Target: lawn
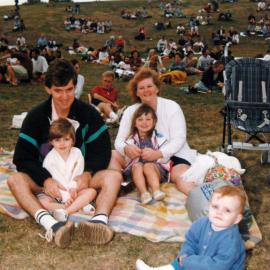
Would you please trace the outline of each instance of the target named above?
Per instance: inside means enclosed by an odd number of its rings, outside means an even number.
[[[166,264],[174,258],[178,251],[180,243],[152,243],[144,239],[126,234],[116,234],[112,242],[105,246],[90,246],[75,239],[68,249],[62,250],[38,237],[42,229],[31,218],[21,221],[17,221],[0,214],[0,269],[68,269],[115,270],[134,269],[135,259],[142,258],[152,265]],[[120,10],[125,7],[133,10],[144,5],[147,1],[124,1],[85,3],[81,5],[81,15],[102,20],[109,18],[113,21],[113,29],[111,33],[100,35],[94,33],[84,34],[64,31],[63,20],[71,14],[65,12],[66,4],[62,3],[51,7],[42,4],[21,6],[20,11],[25,23],[27,30],[23,33],[29,44],[33,44],[40,33],[45,33],[48,38],[52,38],[64,44],[64,48],[70,46],[74,38],[78,38],[83,45],[90,47],[99,48],[110,35],[121,35],[127,40],[126,52],[134,45],[144,55],[148,48],[154,47],[161,35],[171,38],[178,39],[175,33],[177,22],[187,23],[187,19],[170,19],[174,28],[164,32],[157,32],[152,25],[157,21],[164,21],[156,1],[152,1],[154,6],[150,9],[153,18],[142,20],[125,20],[120,17]],[[181,105],[186,117],[188,133],[188,139],[190,146],[203,153],[208,150],[217,150],[221,144],[223,120],[222,116],[219,112],[223,105],[223,98],[221,94],[208,94],[188,95],[180,91],[178,87],[164,85],[161,90],[161,95],[176,101]],[[260,165],[260,152],[235,151],[235,155],[240,159],[242,165],[247,171],[244,177],[244,185],[249,197],[251,208],[263,235],[263,240],[253,251],[248,254],[247,269],[265,270],[270,268],[270,241],[269,186],[266,181],[266,176],[270,174],[269,166]],[[10,129],[12,115],[27,111],[47,97],[42,85],[35,83],[13,87],[0,84],[0,147],[10,150],[14,149],[19,130]],[[217,14],[213,14],[213,25],[200,27],[201,35],[211,49],[213,45],[210,38],[212,33],[218,26],[222,25],[227,29],[232,25],[239,31],[244,31],[247,25],[247,16],[252,13],[259,17],[265,13],[256,13],[256,4],[247,0],[240,0],[234,4],[227,3],[220,6],[222,10],[230,9],[233,14],[233,22],[217,22]],[[234,56],[255,56],[265,52],[268,47],[267,41],[262,38],[241,38],[240,44],[231,48]],[[87,101],[87,94],[90,88],[99,83],[100,74],[109,67],[82,62],[82,74],[87,78],[82,99]],[[12,26],[12,21],[4,22],[1,17],[11,9],[7,7],[0,7],[0,34],[5,33],[13,44],[18,34],[11,32]],[[202,7],[207,1],[184,1],[184,11],[188,16]],[[121,104],[130,104],[130,99],[126,89],[126,83],[118,80],[115,85],[119,90]],[[142,42],[134,41],[134,37],[143,24],[147,35],[152,38]],[[113,142],[117,129],[113,127],[110,131]],[[189,83],[195,82],[198,78],[193,76],[189,78]],[[70,60],[69,56],[64,52],[64,56]]]

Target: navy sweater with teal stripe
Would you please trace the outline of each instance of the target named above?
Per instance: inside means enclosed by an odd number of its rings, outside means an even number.
[[[51,96],[49,99],[34,108],[28,113],[26,118],[23,123],[15,149],[14,157],[13,161],[19,172],[23,172],[29,175],[39,186],[43,186],[43,182],[51,175],[46,169],[42,167],[42,163],[45,156],[44,153],[44,146],[48,146],[48,135],[52,113],[51,104]],[[109,162],[111,157],[111,146],[109,134],[107,128],[99,114],[92,106],[75,99],[71,107],[68,118],[78,121],[80,125],[76,132],[76,141],[75,146],[81,149],[85,159],[85,170],[94,173],[99,170],[107,168]]]

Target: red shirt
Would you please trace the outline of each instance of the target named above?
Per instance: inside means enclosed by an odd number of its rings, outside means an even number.
[[[112,102],[116,102],[118,95],[118,93],[116,89],[115,88],[107,89],[104,88],[100,86],[94,86],[96,87],[92,88],[91,93],[93,96],[96,93],[109,100]]]

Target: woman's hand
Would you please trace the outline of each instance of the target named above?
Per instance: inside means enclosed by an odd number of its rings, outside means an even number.
[[[155,161],[163,157],[162,152],[158,150],[154,150],[150,148],[144,148],[142,151],[142,152],[141,156],[143,160],[148,161]]]
[[[134,159],[140,157],[142,153],[142,150],[136,146],[134,145],[129,145],[125,146],[124,150],[125,154],[129,157],[127,158]]]

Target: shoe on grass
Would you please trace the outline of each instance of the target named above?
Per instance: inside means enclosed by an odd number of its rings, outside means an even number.
[[[82,212],[87,215],[94,214],[95,210],[95,207],[91,204],[90,203],[88,204],[87,205],[83,207]]]
[[[66,210],[64,209],[56,209],[52,211],[52,215],[57,221],[66,222],[68,219],[68,214]]]
[[[141,194],[141,203],[145,205],[146,204],[150,203],[152,201],[152,197],[150,193],[148,192],[143,192],[145,193]]]
[[[69,246],[71,242],[74,230],[74,222],[70,221],[66,223],[64,222],[60,222],[56,223],[53,227],[46,231],[45,235],[40,235],[41,237],[46,239],[48,242],[52,242],[54,238],[54,240],[55,244],[59,247],[61,248],[65,248]]]
[[[109,226],[101,222],[82,221],[84,222],[80,222],[78,228],[78,232],[79,236],[90,244],[94,244],[99,245],[105,244],[111,241],[113,237],[114,233],[110,228]]]
[[[157,201],[163,200],[165,197],[165,193],[160,190],[158,190],[154,192],[153,195],[154,199]]]

